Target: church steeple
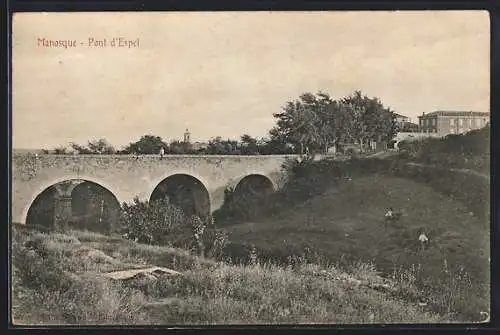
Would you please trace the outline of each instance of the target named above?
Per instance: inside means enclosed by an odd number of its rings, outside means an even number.
[[[186,127],[186,130],[184,134],[184,142],[186,143],[190,143],[190,133],[188,129]]]

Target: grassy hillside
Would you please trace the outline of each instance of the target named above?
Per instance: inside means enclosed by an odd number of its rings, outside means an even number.
[[[408,289],[409,281],[394,282],[382,279],[371,266],[360,264],[352,268],[352,273],[346,273],[333,266],[327,267],[304,263],[280,266],[255,262],[247,266],[233,265],[197,258],[181,250],[164,247],[143,245],[113,237],[78,231],[47,234],[27,227],[13,226],[12,261],[13,274],[12,295],[13,318],[15,324],[206,324],[281,323],[404,323],[447,322],[449,318],[425,311],[422,307],[401,298]],[[173,277],[145,278],[126,281],[115,281],[104,276],[104,272],[145,267],[149,265],[169,267],[180,271],[182,275]]]
[[[380,175],[354,176],[351,181],[346,180],[334,188],[303,203],[278,214],[271,219],[236,225],[227,228],[233,251],[252,244],[265,256],[285,258],[289,254],[305,251],[330,261],[350,264],[359,259],[364,262],[373,261],[388,277],[403,269],[411,272],[426,298],[431,301],[437,311],[457,312],[457,318],[468,320],[477,317],[478,311],[488,309],[489,285],[489,227],[484,220],[479,220],[468,211],[463,204],[434,191],[431,187],[404,179]],[[386,225],[383,217],[389,207],[404,211],[400,222]],[[422,231],[428,236],[430,243],[426,250],[421,252],[418,237]],[[461,280],[465,273],[469,275],[465,280]]]
[[[408,142],[404,141],[399,144],[400,150],[413,160],[419,162],[444,166],[450,168],[469,169],[490,175],[490,140],[491,130],[489,125],[479,129],[473,130],[464,134],[451,134],[441,138],[428,138],[424,140]]]

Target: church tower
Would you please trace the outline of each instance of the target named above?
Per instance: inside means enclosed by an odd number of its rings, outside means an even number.
[[[186,127],[186,130],[184,134],[184,143],[190,143],[190,133]]]

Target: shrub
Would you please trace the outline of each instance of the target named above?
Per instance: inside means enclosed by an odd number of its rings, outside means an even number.
[[[186,219],[181,209],[174,205],[166,198],[152,202],[142,202],[135,197],[133,205],[123,204],[120,219],[120,225],[125,236],[129,239],[135,240],[142,243],[155,244],[171,244],[175,241],[171,239],[177,234],[182,233],[182,227],[185,225]]]
[[[283,165],[282,168],[288,176],[288,181],[277,194],[277,200],[283,202],[283,201],[291,205],[305,200],[317,195],[321,194],[334,185],[341,176],[341,171],[338,167],[338,163],[334,161],[326,160],[315,161],[311,158],[307,158],[301,161],[295,160],[286,161]]]
[[[142,202],[136,198],[133,205],[123,204],[122,212],[120,218],[123,236],[129,239],[142,243],[164,245],[181,248],[194,252],[202,256],[215,257],[219,257],[226,245],[227,237],[223,232],[218,230],[215,225],[215,221],[212,217],[202,218],[196,215],[187,217],[180,208],[170,203],[167,198],[152,202]]]
[[[268,196],[264,194],[263,195],[251,194],[242,192],[236,193],[234,188],[229,187],[224,190],[224,201],[222,206],[218,210],[214,212],[214,216],[220,224],[226,226],[228,225],[257,219],[261,215],[266,213],[266,207]]]
[[[415,141],[401,141],[398,146],[400,151],[407,158],[412,158],[424,163],[458,167],[475,168],[486,170],[489,168],[490,144],[490,127],[487,126],[481,129],[471,131],[465,134],[450,134],[443,138],[428,138]]]

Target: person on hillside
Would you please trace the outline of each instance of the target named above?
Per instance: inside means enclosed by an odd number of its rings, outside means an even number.
[[[399,221],[402,216],[403,215],[401,210],[397,211],[395,211],[392,207],[386,212],[385,216],[385,220],[386,222],[390,221],[392,222]]]
[[[422,234],[420,234],[418,239],[421,245],[421,250],[424,251],[425,249],[425,245],[428,244],[428,240],[429,241],[426,235],[422,232],[420,233]]]
[[[392,207],[386,212],[385,217],[386,221],[391,220],[394,218],[394,211]]]

